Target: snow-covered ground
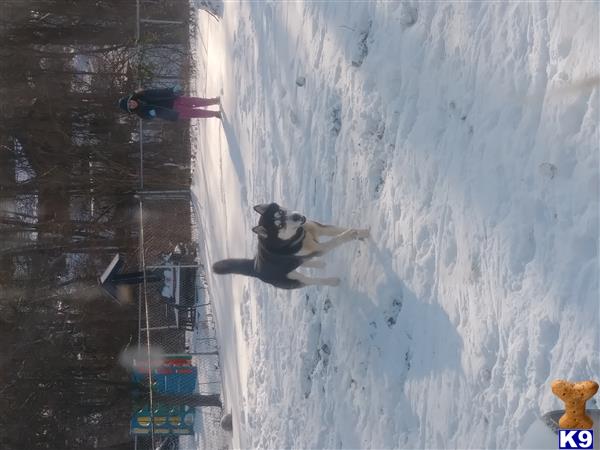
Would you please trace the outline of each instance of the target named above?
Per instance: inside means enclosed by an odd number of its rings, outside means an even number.
[[[548,386],[554,378],[599,379],[599,124],[600,99],[599,4],[595,2],[264,2],[225,2],[221,22],[199,11],[197,94],[222,95],[225,120],[196,121],[195,204],[207,239],[204,254],[207,264],[228,257],[252,257],[256,245],[254,204],[275,201],[325,223],[371,228],[371,240],[351,243],[326,256],[328,274],[342,276],[341,287],[282,291],[241,276],[209,276],[218,322],[227,408],[233,411],[235,448],[515,448],[538,414],[562,407]]]

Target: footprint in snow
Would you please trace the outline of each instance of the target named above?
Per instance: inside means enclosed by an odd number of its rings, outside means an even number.
[[[338,136],[341,130],[342,123],[341,118],[341,106],[337,106],[332,109],[330,116],[331,126],[331,134],[336,137]]]
[[[396,324],[399,313],[400,314],[403,305],[402,296],[393,299],[391,307],[391,311],[386,313],[386,323],[390,329]]]
[[[410,27],[416,23],[418,18],[418,11],[416,7],[409,5],[405,3],[402,3],[402,7],[400,13],[399,19],[400,23],[406,27]]]
[[[366,29],[359,33],[359,41],[353,55],[351,63],[353,67],[360,67],[368,54],[368,49],[367,42],[373,21],[369,20]]]
[[[553,164],[547,162],[543,162],[545,163],[540,164],[538,168],[541,174],[542,175],[547,178],[551,180],[556,176],[557,172],[557,167]]]

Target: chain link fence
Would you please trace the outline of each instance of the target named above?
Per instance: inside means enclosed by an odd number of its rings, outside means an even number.
[[[131,420],[132,448],[141,450],[188,449],[227,450],[231,444],[231,435],[221,427],[222,415],[222,378],[214,316],[203,264],[197,257],[197,231],[190,200],[191,162],[189,124],[141,121],[131,135],[133,140],[139,142],[140,158],[139,216],[140,220],[137,268],[144,276],[137,288],[139,311],[138,340],[132,363],[132,385],[134,401]],[[189,42],[180,46],[178,34],[183,28],[194,27],[193,16],[168,17],[160,10],[173,0],[137,0],[136,37],[137,47],[135,72],[140,87],[188,86],[192,63],[189,53]],[[167,135],[170,142],[180,143],[166,153],[160,144]],[[164,43],[165,32],[172,41]]]
[[[203,264],[197,260],[196,245],[192,238],[193,220],[189,196],[182,192],[157,192],[144,194],[140,199],[140,249],[139,266],[144,274],[144,283],[140,284],[138,297],[140,320],[138,350],[133,366],[133,378],[140,388],[143,401],[134,407],[131,427],[137,449],[175,448],[182,449],[228,449],[231,437],[221,426],[222,414],[221,400],[222,378],[214,316]]]

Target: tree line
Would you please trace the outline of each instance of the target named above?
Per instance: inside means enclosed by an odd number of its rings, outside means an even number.
[[[117,364],[118,352],[137,337],[137,306],[112,303],[97,286],[97,277],[116,252],[124,253],[132,264],[137,264],[139,231],[136,193],[140,188],[140,139],[144,138],[144,187],[155,189],[180,189],[189,187],[189,126],[181,123],[151,128],[141,137],[137,131],[137,119],[123,116],[116,105],[119,97],[141,85],[182,82],[189,74],[189,28],[159,24],[142,24],[140,40],[136,41],[136,3],[119,0],[2,0],[0,20],[0,337],[3,347],[0,358],[0,446],[4,450],[42,449],[129,448],[130,400],[118,386],[128,381],[128,374]],[[190,13],[187,0],[141,1],[143,16],[189,23]]]

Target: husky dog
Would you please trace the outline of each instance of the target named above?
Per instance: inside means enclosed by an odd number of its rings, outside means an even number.
[[[224,259],[213,264],[213,271],[218,274],[239,274],[255,277],[278,288],[293,289],[311,285],[320,285],[337,286],[340,282],[339,278],[311,278],[297,271],[298,267],[317,268],[324,268],[326,263],[316,258],[346,242],[356,239],[366,239],[369,235],[369,229],[341,228],[308,220],[302,214],[284,209],[276,203],[255,205],[254,210],[260,214],[259,224],[252,229],[258,236],[258,250],[254,259]],[[319,236],[333,236],[326,242],[319,242]]]

